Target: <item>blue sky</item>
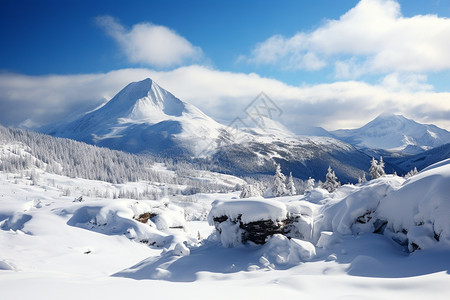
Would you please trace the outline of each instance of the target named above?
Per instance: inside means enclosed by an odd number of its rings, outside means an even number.
[[[0,123],[7,125],[42,125],[60,118],[75,108],[92,108],[109,98],[127,82],[150,76],[183,100],[191,102],[220,121],[226,122],[239,113],[240,105],[244,106],[258,90],[263,90],[284,105],[305,114],[305,123],[330,129],[360,125],[390,107],[392,112],[404,114],[424,122],[433,122],[447,127],[450,114],[449,95],[450,66],[445,52],[450,52],[450,45],[444,42],[449,33],[450,1],[326,0],[310,1],[15,1],[1,0],[0,5],[0,35],[2,42],[0,53],[0,70],[3,81],[0,87]],[[65,81],[92,87],[88,95],[64,90]],[[329,111],[325,117],[319,112],[337,102],[343,102],[342,110]],[[369,105],[358,108],[358,114],[348,112],[358,97]],[[284,123],[294,126],[294,115],[285,115]],[[8,111],[23,107],[25,102],[31,108],[12,114]],[[29,86],[28,93],[16,90],[20,83]],[[95,90],[93,80],[99,80],[102,75],[102,88]],[[216,90],[201,85],[200,81],[214,83]],[[223,107],[232,107],[230,116],[223,114]],[[373,99],[366,99],[369,92],[378,95]],[[190,91],[188,86],[197,86],[198,93]],[[351,96],[354,90],[360,92],[357,97]],[[240,85],[247,81],[248,91]],[[45,105],[50,105],[52,109],[45,112]],[[84,75],[95,79],[80,79]]]
[[[107,15],[114,17],[124,26],[130,28],[136,24],[146,22],[165,26],[172,29],[195,45],[202,48],[208,64],[225,71],[259,72],[266,76],[290,78],[274,68],[260,68],[236,62],[239,55],[249,52],[255,44],[275,34],[292,35],[301,30],[310,30],[316,27],[327,18],[337,18],[355,5],[358,1],[283,1],[279,4],[275,1],[46,1],[22,1],[3,1],[0,16],[2,40],[9,46],[3,49],[0,64],[3,69],[33,75],[54,73],[63,74],[103,72],[126,67],[142,67],[146,64],[128,62],[126,57],[117,53],[117,46],[96,23],[96,17]],[[304,80],[309,80],[308,76],[304,76]]]

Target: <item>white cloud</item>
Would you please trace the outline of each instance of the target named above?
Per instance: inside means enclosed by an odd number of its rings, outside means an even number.
[[[408,18],[402,16],[399,3],[392,0],[361,0],[356,6],[343,15],[337,20],[330,20],[317,29],[311,32],[301,32],[291,37],[276,35],[255,46],[247,60],[252,63],[279,65],[283,68],[292,68],[311,70],[319,69],[330,63],[335,65],[336,75],[346,78],[354,78],[365,73],[418,72],[440,71],[450,69],[450,18],[441,18],[435,15],[419,15]],[[315,58],[313,64],[303,63],[311,57]]]
[[[416,92],[427,91],[433,91],[433,86],[427,83],[427,78],[424,74],[404,73],[392,73],[385,76],[382,80],[381,85],[391,91],[412,91]]]
[[[342,81],[329,84],[322,84],[296,87],[254,74],[224,72],[194,65],[163,72],[146,69],[124,69],[101,74],[38,76],[28,76],[17,74],[0,74],[0,123],[7,125],[17,125],[23,122],[42,125],[63,118],[70,114],[87,110],[100,105],[105,99],[110,99],[128,83],[150,77],[182,100],[193,104],[215,119],[226,123],[231,122],[237,116],[244,116],[244,109],[262,90],[284,111],[280,121],[295,131],[305,125],[314,126],[322,126],[329,130],[361,126],[375,116],[386,111],[403,114],[418,121],[432,123],[450,130],[450,93],[440,93],[430,90],[425,78],[415,74],[405,77],[399,74],[391,74],[378,84],[373,85],[358,81]],[[414,80],[419,83],[409,87],[410,80]],[[422,89],[416,89],[420,84]]]
[[[178,66],[188,61],[195,61],[202,57],[202,52],[200,48],[192,45],[189,41],[172,30],[164,26],[155,25],[150,23],[142,23],[134,25],[131,30],[127,30],[116,20],[110,16],[101,16],[96,19],[99,26],[118,43],[130,62],[143,64],[156,67],[167,67]]]

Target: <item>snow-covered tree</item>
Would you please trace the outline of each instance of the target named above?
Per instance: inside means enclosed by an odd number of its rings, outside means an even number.
[[[281,168],[279,164],[277,164],[272,187],[271,189],[273,197],[278,197],[282,196],[286,194],[286,187],[285,183],[286,179],[285,175],[281,172]]]
[[[315,183],[315,179],[310,177],[309,178],[306,183],[305,193],[306,192],[308,192],[314,189]]]
[[[326,181],[322,184],[322,188],[326,189],[327,191],[331,193],[332,192],[339,188],[341,184],[340,183],[338,180],[337,176],[336,176],[334,171],[332,169],[329,165],[328,172],[326,175]]]
[[[358,179],[358,183],[365,183],[367,181],[365,175],[365,173],[363,173],[362,177],[359,177]]]
[[[378,165],[379,169],[379,172],[381,175],[382,176],[386,175],[385,170],[385,164],[383,160],[383,158],[384,157],[380,156],[380,160]]]
[[[31,172],[30,176],[30,180],[31,180],[33,185],[38,185],[39,178],[39,174],[37,173],[35,169],[34,168]]]
[[[418,171],[416,167],[413,167],[415,168],[411,170],[403,177],[405,178],[409,178],[419,173],[418,172]]]
[[[243,186],[242,191],[240,195],[240,198],[244,198],[257,197],[261,196],[263,193],[263,189],[264,189],[263,185],[259,183],[254,183],[256,184],[247,184]]]
[[[287,195],[292,196],[297,194],[296,190],[292,175],[292,172],[290,172],[290,174],[288,178],[288,181],[286,186],[287,190]]]
[[[378,164],[378,161],[373,158],[372,157],[371,166],[369,172],[370,175],[372,180],[380,177],[385,175],[384,167],[385,165],[382,157],[380,157],[380,161]]]
[[[370,169],[369,167],[369,173],[371,177],[371,179],[375,179],[379,177],[378,174],[378,164],[377,159],[376,161],[374,157],[372,157]]]

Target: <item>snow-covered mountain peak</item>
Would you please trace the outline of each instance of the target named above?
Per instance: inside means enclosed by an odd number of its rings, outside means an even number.
[[[71,122],[46,127],[43,132],[56,136],[70,138],[105,147],[136,153],[136,152],[151,151],[160,153],[167,151],[196,154],[215,141],[220,134],[224,126],[211,119],[195,106],[182,101],[150,79],[148,78],[141,81],[130,83],[115,96],[103,106]],[[191,142],[198,139],[202,139],[195,144]]]
[[[445,144],[450,142],[450,132],[434,125],[422,124],[403,116],[390,113],[383,113],[365,125],[360,128],[355,129],[337,130],[332,133],[337,137],[344,141],[348,142],[362,148],[368,148],[401,151],[409,153],[415,153]]]
[[[185,104],[169,92],[162,88],[155,82],[148,78],[141,81],[131,83],[123,89],[102,108],[110,115],[122,118],[128,122],[136,122],[157,123],[163,120],[168,116],[181,116],[185,108]]]
[[[367,129],[371,129],[378,132],[385,130],[396,130],[418,125],[420,124],[412,120],[408,119],[403,116],[390,113],[383,113],[376,117],[376,118],[365,125],[361,128]]]

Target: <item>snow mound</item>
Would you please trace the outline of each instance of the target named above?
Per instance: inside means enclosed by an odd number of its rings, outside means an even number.
[[[215,225],[223,245],[229,247],[252,241],[257,244],[264,244],[275,236],[282,236],[302,240],[321,248],[328,248],[340,242],[341,236],[369,233],[383,234],[403,246],[407,247],[410,252],[421,249],[436,248],[450,249],[450,175],[450,158],[428,168],[407,180],[401,177],[389,175],[358,185],[345,185],[332,194],[320,189],[315,189],[296,201],[290,197],[281,197],[269,200],[257,198],[245,200],[214,201],[208,219],[210,225]]]
[[[75,207],[72,215],[66,224],[109,235],[124,235],[129,239],[134,240],[154,246],[160,247],[164,246],[169,242],[174,242],[180,240],[191,240],[188,236],[182,209],[172,205],[166,205],[159,201],[141,201],[118,200],[114,201],[104,201],[103,203],[87,204],[80,204]]]
[[[0,260],[0,270],[16,271],[16,267],[12,264],[7,262],[8,261]]]
[[[266,267],[273,268],[277,265],[294,265],[300,263],[298,262],[306,261],[314,257],[316,254],[315,246],[312,243],[293,238],[289,239],[285,236],[280,234],[276,234],[269,238],[263,249],[264,255],[260,258],[260,262]]]
[[[214,225],[214,218],[226,217],[234,221],[239,219],[241,221],[245,224],[258,221],[269,220],[276,222],[286,219],[287,213],[285,205],[278,201],[274,200],[268,200],[261,198],[248,198],[248,200],[233,200],[227,201],[217,200],[212,203],[212,208],[208,216],[209,225]]]
[[[428,168],[404,182],[401,188],[389,195],[380,205],[378,212],[379,218],[388,221],[387,228],[393,235],[397,239],[403,237],[407,239],[409,250],[432,248],[438,244],[446,248],[450,248],[450,160],[446,160]]]
[[[340,191],[341,199],[328,199],[318,210],[314,219],[313,242],[325,242],[326,236],[324,232],[329,231],[345,235],[366,233],[371,232],[384,234],[400,244],[408,247],[410,252],[420,249],[439,247],[450,248],[450,200],[448,196],[450,192],[450,160],[446,160],[428,168],[407,180],[396,176],[386,176],[358,186],[348,186],[345,192]]]

